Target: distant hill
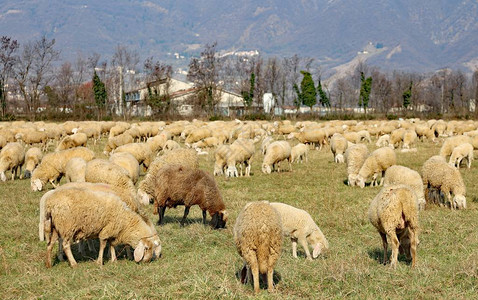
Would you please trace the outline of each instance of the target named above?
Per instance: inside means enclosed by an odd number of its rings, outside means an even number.
[[[395,0],[252,0],[232,1],[208,0],[166,0],[162,1],[120,0],[50,0],[46,1],[30,0],[3,0],[0,9],[0,35],[9,35],[23,43],[44,34],[50,38],[55,38],[64,59],[74,59],[78,51],[85,53],[97,52],[106,57],[111,56],[117,44],[122,44],[138,51],[143,58],[150,56],[173,60],[175,51],[185,58],[178,64],[187,65],[190,56],[198,53],[205,43],[218,41],[218,48],[227,51],[258,50],[265,55],[289,56],[294,54],[316,58],[324,66],[330,68],[349,62],[361,51],[372,45],[379,51],[367,58],[367,62],[385,69],[397,69],[411,71],[430,71],[445,67],[461,68],[466,66],[478,65],[478,2],[474,0]]]

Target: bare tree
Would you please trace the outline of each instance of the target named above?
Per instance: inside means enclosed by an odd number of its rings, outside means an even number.
[[[57,93],[60,104],[62,108],[63,113],[67,114],[67,108],[71,107],[71,100],[75,94],[73,70],[71,63],[65,61],[61,66],[56,76],[56,83]]]
[[[271,110],[271,114],[274,114],[275,108],[278,104],[278,96],[280,92],[280,79],[284,76],[279,60],[275,57],[269,58],[266,64],[265,79],[265,84],[268,92],[272,93],[273,101],[274,101]]]
[[[159,61],[155,61],[152,56],[151,58],[146,59],[144,63],[144,70],[147,75],[147,81],[148,95],[146,99],[146,103],[152,108],[154,114],[162,113],[166,113],[170,110],[171,106],[170,85],[171,83],[172,69],[171,65],[168,65]]]
[[[2,36],[0,42],[0,99],[2,110],[2,116],[5,117],[7,110],[7,87],[11,74],[12,76],[13,67],[17,59],[16,53],[19,47],[18,42],[7,36]]]
[[[372,73],[372,77],[374,81],[371,92],[371,97],[374,101],[370,101],[375,104],[375,108],[379,111],[387,113],[389,109],[390,109],[392,105],[390,97],[392,90],[392,85],[386,74],[380,72],[377,70]]]
[[[114,96],[115,104],[120,115],[126,117],[125,112],[125,103],[124,99],[125,85],[125,81],[132,82],[134,81],[135,70],[139,62],[139,56],[137,52],[129,49],[126,46],[118,45],[117,46],[111,62],[112,68],[111,72],[112,78],[110,79],[117,81],[118,90],[113,94]],[[114,76],[116,72],[117,76]]]

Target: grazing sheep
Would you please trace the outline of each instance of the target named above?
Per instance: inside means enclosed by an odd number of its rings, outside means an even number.
[[[297,243],[299,243],[304,249],[307,259],[312,260],[312,258],[316,258],[323,252],[329,249],[329,244],[319,227],[315,223],[310,214],[305,211],[286,204],[275,202],[277,203],[269,203],[280,215],[284,236],[290,236],[292,243],[292,249],[293,257],[297,259]],[[313,249],[312,256],[310,255],[309,248],[309,244]]]
[[[390,138],[390,147],[393,149],[400,147],[400,146],[403,142],[403,137],[406,130],[407,129],[401,128],[396,130],[395,130],[391,133]]]
[[[55,150],[55,151],[59,151],[68,149],[80,146],[86,147],[87,143],[87,135],[84,133],[77,133],[70,136],[65,136],[60,142]]]
[[[46,264],[47,268],[51,268],[51,251],[56,241],[61,238],[64,251],[68,258],[71,267],[76,267],[77,264],[72,254],[70,246],[73,241],[95,238],[100,238],[100,248],[97,263],[103,265],[103,254],[107,241],[110,241],[111,260],[115,262],[116,258],[114,247],[119,244],[127,244],[134,248],[134,258],[136,262],[149,262],[154,256],[159,257],[161,250],[160,240],[154,227],[149,225],[142,217],[127,207],[116,194],[107,192],[93,191],[87,188],[71,188],[62,188],[47,192],[40,201],[40,219],[39,230],[41,239],[43,233],[47,236],[48,246],[47,244]]]
[[[417,137],[415,130],[411,129],[410,130],[406,130],[403,135],[403,143],[402,148],[405,149],[410,149],[410,146],[414,144],[415,144]]]
[[[319,147],[319,151],[324,146],[327,144],[326,132],[322,129],[312,129],[308,130],[305,130],[301,132],[293,132],[288,135],[288,139],[296,138],[299,142],[306,144],[310,144],[314,145],[315,148]]]
[[[171,140],[167,140],[164,144],[163,150],[164,152],[171,151],[175,149],[179,149],[182,147],[175,141]]]
[[[70,149],[64,150],[47,154],[43,157],[42,161],[34,171],[33,171],[31,179],[31,187],[32,191],[41,191],[48,181],[56,188],[58,186],[53,182],[62,178],[65,172],[66,165],[71,158],[78,157],[82,158],[86,161],[90,161],[95,157],[94,152],[84,147],[78,147]]]
[[[40,149],[36,147],[31,147],[25,154],[25,165],[24,178],[30,178],[33,171],[38,165],[41,161],[43,157],[43,153]]]
[[[245,176],[250,176],[250,173],[252,157],[255,152],[255,146],[253,140],[240,138],[236,140],[229,148],[230,151],[227,153],[226,160],[227,169],[226,170],[226,177],[238,177],[238,175],[243,176],[243,163],[245,167]],[[239,163],[242,172],[238,173],[236,166]]]
[[[130,153],[124,152],[119,152],[121,153],[116,153],[110,156],[109,161],[123,168],[127,173],[130,179],[131,179],[134,184],[136,184],[139,178],[140,169],[138,161]]]
[[[264,138],[261,144],[261,151],[264,156],[266,153],[267,147],[275,140],[272,137],[268,136]]]
[[[437,120],[431,127],[431,128],[434,133],[435,137],[445,136],[445,131],[447,126],[446,122],[442,120]]]
[[[121,146],[128,144],[133,143],[133,137],[127,133],[123,133],[117,136],[109,137],[104,149],[103,153],[106,155],[109,155],[111,151],[112,151]]]
[[[415,128],[416,133],[419,138],[419,139],[423,141],[424,138],[427,138],[427,140],[432,141],[434,142],[435,140],[434,132],[425,124],[421,124],[423,125],[417,125]]]
[[[277,172],[280,172],[279,163],[287,159],[289,166],[289,171],[292,171],[291,158],[291,149],[290,144],[286,141],[275,141],[268,146],[262,165],[262,172],[266,174],[270,174],[274,169],[277,169]]]
[[[193,130],[191,132],[187,137],[185,141],[185,145],[189,147],[194,143],[206,138],[212,136],[212,130],[206,127],[201,127]]]
[[[384,264],[387,260],[387,237],[392,247],[391,267],[395,268],[398,262],[398,254],[400,245],[404,249],[407,255],[410,254],[413,268],[416,264],[416,250],[418,242],[418,211],[416,195],[410,188],[404,185],[391,185],[383,188],[371,202],[368,212],[369,219],[381,236],[384,250]],[[408,247],[403,247],[406,245],[405,240],[409,241]]]
[[[369,143],[371,143],[371,138],[370,133],[366,130],[361,130],[357,132],[357,133],[359,137],[359,141],[365,141]]]
[[[67,183],[74,182],[85,182],[85,176],[86,168],[87,160],[86,162],[83,158],[77,157],[73,157],[75,158],[70,159],[66,165],[65,170],[65,178]]]
[[[12,181],[17,175],[17,171],[21,172],[21,168],[24,163],[25,158],[25,154],[23,146],[17,142],[9,143],[0,151],[0,178],[4,183],[7,179],[5,173],[7,171],[11,171],[12,177]]]
[[[431,194],[434,190],[439,191],[435,194],[440,195],[440,192],[446,196],[451,209],[466,209],[466,190],[464,182],[459,170],[449,165],[444,159],[442,161],[434,156],[425,162],[422,168],[422,174],[423,182],[426,186],[425,195],[427,203],[433,202],[437,202],[436,197],[431,198]]]
[[[231,151],[229,145],[220,145],[222,146],[218,147],[214,154],[215,158],[214,171],[213,173],[215,177],[216,176],[223,175],[225,171],[225,168],[227,164],[227,154]]]
[[[473,145],[472,145],[468,143],[464,143],[454,148],[452,153],[450,157],[449,164],[455,167],[459,168],[462,160],[465,158],[467,159],[467,168],[471,168],[471,164],[474,158],[473,157]]]
[[[381,178],[380,185],[382,185],[384,177],[385,172],[388,168],[396,163],[396,155],[394,151],[388,147],[384,147],[373,151],[365,161],[360,170],[357,177],[357,185],[364,189],[365,185],[365,181],[372,175],[372,186],[378,185],[377,180],[378,175],[381,173]]]
[[[347,165],[348,183],[349,186],[353,186],[357,185],[357,178],[360,170],[368,155],[368,149],[366,145],[360,144],[349,146],[345,152],[345,161]]]
[[[309,148],[308,146],[302,143],[300,143],[291,148],[291,154],[291,159],[290,157],[291,162],[298,162],[302,163],[305,157],[306,164],[308,162],[308,158]]]
[[[164,148],[166,144],[172,137],[171,133],[169,131],[163,130],[162,132],[155,136],[148,138],[146,142],[150,147],[150,148],[153,153],[157,153]]]
[[[144,165],[142,166],[147,170],[152,161],[154,157],[154,155],[147,143],[130,143],[132,144],[128,144],[120,146],[113,151],[113,153],[127,152],[128,153],[132,154],[136,159],[140,165]]]
[[[281,253],[283,238],[281,219],[277,211],[266,201],[247,203],[237,217],[233,232],[235,245],[238,252],[244,261],[244,266],[240,273],[241,282],[245,283],[247,279],[252,280],[255,294],[259,293],[259,274],[267,274],[268,289],[269,293],[273,291],[273,275],[274,267]]]
[[[381,136],[380,136],[376,143],[376,146],[379,147],[386,147],[390,145],[390,135],[386,134]]]
[[[197,148],[205,148],[216,147],[220,145],[221,144],[218,138],[216,137],[208,137],[192,144],[191,147],[196,149]]]
[[[394,165],[387,169],[385,173],[384,182],[384,186],[394,185],[399,184],[407,185],[412,191],[414,191],[417,197],[417,204],[419,210],[424,210],[426,202],[423,187],[423,182],[422,178],[418,172],[409,168],[402,166],[398,165]]]
[[[454,148],[462,144],[467,143],[472,144],[472,139],[467,136],[462,135],[458,136],[455,136],[447,138],[444,142],[440,150],[439,155],[444,156],[442,157],[446,158],[452,154]]]
[[[213,177],[204,171],[176,165],[170,165],[159,170],[153,177],[154,183],[153,199],[154,201],[154,214],[159,214],[158,226],[162,224],[166,207],[175,207],[181,204],[185,206],[184,214],[180,223],[182,227],[185,222],[191,206],[197,205],[201,208],[203,217],[203,224],[206,224],[206,211],[212,216],[211,225],[214,229],[224,228],[227,220],[227,214],[223,200],[220,192]]]
[[[22,132],[15,135],[15,140],[16,138],[17,142],[21,141],[27,145],[29,145],[40,144],[41,146],[42,151],[46,151],[48,144],[48,137],[46,133],[41,131],[33,130],[27,130]]]
[[[331,150],[334,156],[334,161],[337,163],[344,163],[344,154],[348,146],[348,142],[347,139],[340,134],[339,133],[335,133],[332,137],[330,143]]]

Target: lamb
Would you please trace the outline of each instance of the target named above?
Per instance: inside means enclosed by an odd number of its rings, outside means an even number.
[[[222,146],[218,147],[214,154],[215,158],[214,171],[213,173],[215,177],[216,176],[223,175],[227,164],[226,158],[227,160],[227,155],[230,151],[230,146],[228,145],[220,145]]]
[[[147,170],[153,159],[153,155],[154,155],[147,143],[133,143],[129,144],[123,145],[115,149],[113,152],[114,153],[126,152],[132,154],[137,160],[140,165],[144,165],[142,166]]]
[[[291,147],[287,141],[276,141],[271,143],[267,149],[262,165],[262,172],[266,174],[270,174],[277,165],[277,171],[280,172],[279,163],[287,159],[289,166],[289,171],[292,171],[291,160]]]
[[[462,160],[465,158],[467,159],[467,168],[469,169],[474,158],[472,157],[474,156],[473,151],[473,145],[472,145],[468,143],[464,143],[454,148],[452,153],[450,157],[449,164],[455,167],[459,168]]]
[[[130,153],[124,152],[123,153],[119,152],[121,153],[116,153],[110,156],[109,161],[123,168],[127,173],[129,177],[132,181],[135,185],[136,184],[139,178],[140,169],[138,161]]]
[[[380,181],[380,185],[382,185],[384,177],[385,172],[388,168],[396,163],[396,154],[391,148],[387,147],[383,147],[376,150],[371,153],[367,158],[361,168],[357,177],[357,185],[364,189],[366,179],[372,176],[372,186],[377,185],[377,178],[380,172],[382,176]]]
[[[349,186],[353,186],[357,185],[357,178],[360,170],[368,155],[368,150],[366,145],[360,144],[349,146],[345,152],[345,161],[347,165],[348,183]]]
[[[444,160],[432,157],[423,164],[422,173],[423,182],[426,186],[425,195],[427,204],[428,203],[437,201],[431,198],[431,191],[434,189],[444,194],[450,204],[450,209],[466,209],[466,190],[464,182],[459,170],[450,165]],[[453,199],[451,196],[453,193]]]
[[[291,159],[290,157],[291,162],[298,162],[302,163],[305,157],[306,164],[308,162],[308,158],[309,148],[308,146],[302,143],[300,143],[291,148],[291,154]]]
[[[224,228],[227,221],[227,212],[220,192],[213,177],[206,172],[202,170],[176,165],[170,165],[159,170],[153,177],[155,183],[153,195],[154,205],[153,214],[159,214],[158,226],[162,224],[166,207],[175,207],[181,204],[185,206],[184,214],[180,223],[183,227],[191,206],[197,205],[201,208],[203,217],[203,224],[206,224],[206,211],[212,216],[211,225],[214,229]]]
[[[253,154],[255,153],[255,149],[254,142],[249,139],[238,139],[229,147],[229,151],[226,157],[227,170],[226,171],[226,177],[238,177],[238,172],[236,166],[239,163],[241,168],[240,176],[244,175],[243,174],[243,169],[242,165],[245,164],[245,176],[250,176],[251,163]]]
[[[42,161],[34,171],[33,171],[31,179],[31,187],[32,191],[41,191],[47,182],[50,182],[55,189],[58,186],[53,182],[62,178],[65,172],[66,165],[71,158],[78,157],[82,158],[86,161],[89,161],[93,159],[95,155],[94,152],[84,147],[77,147],[75,148],[69,149],[51,153],[48,154],[43,157]]]
[[[380,136],[376,143],[376,146],[379,147],[385,147],[389,146],[390,142],[390,135],[386,134],[381,136]]]
[[[86,166],[87,162],[82,158],[78,157],[73,157],[75,158],[70,159],[66,165],[65,170],[65,176],[67,183],[72,182],[85,182],[85,178]]]
[[[25,154],[25,165],[24,178],[30,178],[33,171],[41,161],[43,157],[43,153],[40,149],[36,147],[31,147]]]
[[[316,224],[310,215],[310,214],[305,211],[286,204],[274,202],[269,204],[280,214],[284,236],[291,236],[293,257],[297,259],[297,242],[303,247],[308,260],[312,260],[312,258],[316,258],[323,252],[329,250],[329,245],[327,240],[320,229]],[[312,256],[310,255],[309,248],[309,244],[313,249]]]
[[[146,175],[139,185],[138,190],[138,194],[140,198],[140,202],[145,204],[150,203],[151,199],[154,195],[155,183],[155,174],[161,169],[170,164],[181,165],[198,170],[199,166],[198,157],[195,150],[189,149],[185,149],[181,148],[181,149],[172,150],[157,158],[153,161]]]
[[[21,172],[21,167],[23,166],[25,158],[25,154],[23,146],[17,142],[9,143],[0,151],[0,178],[4,183],[7,179],[5,173],[7,171],[11,171],[12,177],[12,181],[17,175],[17,171]]]
[[[334,161],[337,163],[344,163],[344,154],[348,146],[348,142],[347,139],[340,134],[336,133],[332,136],[330,144],[331,150],[334,156]]]
[[[121,244],[127,244],[134,248],[134,258],[136,262],[149,262],[154,256],[159,257],[161,252],[160,240],[154,227],[148,225],[144,219],[127,207],[116,194],[107,192],[93,191],[86,188],[71,188],[63,188],[51,191],[45,194],[40,201],[40,216],[39,233],[46,233],[48,243],[45,263],[47,268],[51,268],[51,251],[56,241],[61,238],[64,251],[68,258],[71,267],[77,267],[76,262],[71,251],[70,244],[75,240],[80,240],[94,238],[100,238],[100,248],[97,263],[103,265],[103,254],[106,242],[110,240],[111,260],[116,261],[114,246]]]
[[[424,210],[426,202],[423,187],[423,182],[422,178],[418,172],[409,168],[402,166],[398,165],[394,165],[387,169],[385,173],[384,182],[385,187],[390,185],[401,184],[406,185],[413,191],[414,191],[417,197],[417,205],[419,210]]]
[[[458,136],[455,136],[447,138],[444,142],[440,150],[439,155],[444,156],[442,157],[446,158],[452,154],[454,148],[462,144],[467,143],[472,144],[472,139],[467,136],[462,135]]]
[[[109,155],[111,151],[112,151],[121,146],[128,144],[133,143],[133,137],[130,135],[126,133],[122,133],[122,134],[115,136],[109,137],[104,149],[103,153],[106,155]]]
[[[391,185],[382,188],[376,197],[371,202],[368,212],[369,219],[381,236],[384,250],[384,264],[387,260],[387,237],[392,245],[391,267],[396,268],[398,261],[398,253],[401,245],[408,257],[412,259],[411,267],[415,267],[416,263],[416,250],[418,243],[418,230],[419,226],[418,219],[418,211],[416,195],[410,188],[404,185]]]
[[[259,292],[259,274],[267,274],[268,289],[269,293],[273,291],[273,275],[274,267],[281,253],[283,240],[282,225],[280,216],[276,210],[265,200],[260,202],[251,202],[247,203],[238,216],[234,228],[234,240],[238,253],[243,258],[244,266],[240,273],[241,283],[246,283],[248,277],[253,283],[255,295]]]
[[[84,133],[77,133],[70,136],[65,136],[60,142],[55,150],[55,151],[59,151],[68,149],[80,146],[86,147],[87,143],[87,135]]]

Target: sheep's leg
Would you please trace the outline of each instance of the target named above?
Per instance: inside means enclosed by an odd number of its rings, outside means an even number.
[[[58,250],[57,257],[59,261],[64,261],[64,255],[63,244],[63,240],[60,236],[59,241],[59,245]]]
[[[297,258],[297,239],[293,238],[291,239],[292,243],[292,253],[294,258]]]
[[[203,210],[202,213],[203,220],[203,224],[206,225],[206,210]]]
[[[101,239],[100,237],[100,247],[97,262],[97,264],[102,265],[103,265],[103,258],[104,250],[106,246],[107,241],[105,240],[107,239]]]
[[[273,279],[273,270],[272,266],[269,266],[267,272],[268,291],[269,292],[273,292],[274,288]]]
[[[377,183],[377,181],[378,173],[374,173],[372,177],[372,187],[379,185]]]
[[[382,186],[383,184],[385,173],[385,171],[382,171],[381,175],[380,184],[378,185]]]
[[[157,225],[161,225],[163,224],[165,209],[167,208],[164,206],[160,206],[159,209],[158,213],[159,217],[157,224]]]
[[[63,240],[63,245],[64,251],[67,257],[71,267],[73,267],[73,268],[77,266],[77,264],[72,253],[71,248],[71,244],[69,240]]]
[[[55,243],[58,239],[58,234],[56,230],[54,229],[53,229],[48,242],[47,249],[46,258],[45,263],[47,268],[51,268],[52,265],[51,256],[52,249]]]
[[[300,237],[299,236],[298,241],[303,248],[306,254],[308,260],[312,260],[312,258],[310,252],[308,248],[308,244],[305,238],[306,237]]]
[[[183,217],[180,223],[181,227],[183,227],[186,220],[186,218],[189,213],[190,207],[186,206],[185,208]]]
[[[392,268],[396,268],[398,261],[399,243],[397,236],[395,231],[390,232],[392,233],[387,233],[387,237],[388,236],[390,240],[392,245],[391,246],[392,250],[391,265]]]
[[[257,258],[256,258],[254,263],[252,263],[251,270],[253,279],[254,293],[257,294],[258,294],[260,290],[259,281],[259,270],[258,265]]]
[[[386,263],[388,259],[388,247],[387,238],[386,234],[382,233],[380,233],[381,239],[382,237],[382,242],[384,251],[383,264],[387,264]]]
[[[110,250],[111,262],[115,262],[117,259],[116,252],[114,247],[110,242]]]
[[[59,186],[55,184],[53,180],[50,180],[50,182],[54,188],[55,189]]]
[[[415,267],[416,263],[416,257],[417,239],[415,230],[409,229],[409,238],[411,242],[410,247],[410,252],[412,259],[412,263],[411,267]]]

